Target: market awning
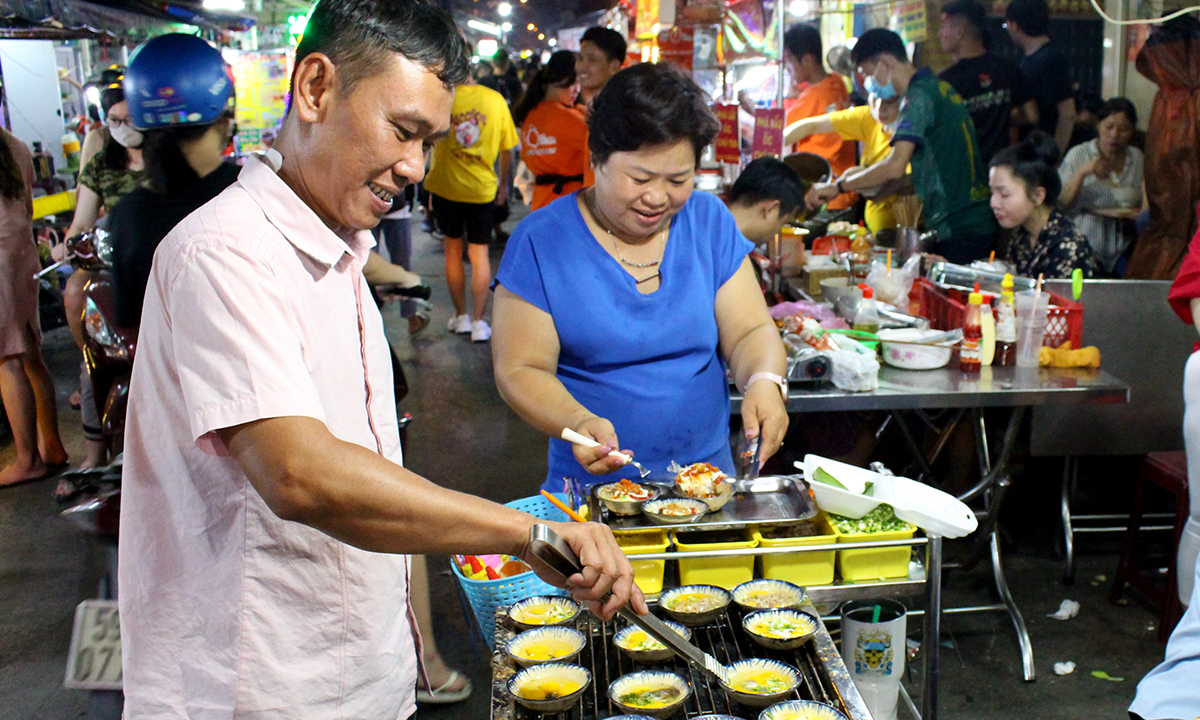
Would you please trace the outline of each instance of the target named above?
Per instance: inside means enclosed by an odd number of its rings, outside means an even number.
[[[243,30],[254,24],[254,18],[237,15],[212,13],[202,9],[199,0],[181,0],[169,3],[157,3],[146,0],[108,0],[104,2],[90,2],[86,0],[0,0],[0,38],[13,39],[128,38],[138,40],[157,34],[174,24],[184,23],[212,30]]]

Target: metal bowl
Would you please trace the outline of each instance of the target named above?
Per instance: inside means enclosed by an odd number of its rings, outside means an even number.
[[[728,666],[728,683],[722,683],[724,689],[740,703],[749,707],[765,707],[780,702],[793,693],[801,681],[800,673],[796,668],[778,661],[759,658],[736,661]],[[768,673],[781,676],[785,679],[786,689],[765,692],[755,692],[750,689],[756,684],[755,678]]]
[[[683,677],[673,672],[661,671],[643,671],[622,676],[609,685],[608,694],[613,704],[625,713],[642,714],[655,718],[664,719],[674,715],[691,693],[691,687]],[[626,694],[644,688],[674,688],[679,694],[667,704],[657,707],[641,707],[623,702],[620,698]]]
[[[509,617],[518,628],[525,630],[548,626],[565,625],[573,622],[578,617],[581,607],[579,603],[570,598],[559,596],[534,596],[516,602],[509,608]],[[541,606],[551,606],[545,609]]]
[[[551,663],[528,667],[518,672],[508,681],[507,690],[517,703],[533,711],[545,714],[564,712],[574,706],[579,701],[592,679],[592,673],[582,666],[559,663]],[[546,685],[556,683],[561,687],[568,682],[578,687],[569,688],[570,692],[560,695],[552,691],[545,697],[524,697],[521,692],[536,692],[540,694],[547,689]],[[541,687],[530,688],[530,685],[540,685]]]
[[[644,503],[657,499],[661,493],[661,489],[657,486],[649,484],[638,484],[650,492],[650,496],[644,500],[619,500],[606,498],[604,493],[605,489],[621,484],[617,482],[596,486],[594,490],[596,496],[605,507],[612,513],[623,516],[635,516],[641,513]]]
[[[836,708],[827,704],[811,700],[796,700],[785,702],[769,707],[760,714],[758,720],[849,720],[846,715]]]
[[[506,654],[522,667],[527,667],[550,663],[568,663],[573,662],[585,645],[586,639],[583,633],[573,628],[556,626],[535,629],[521,633],[508,642],[505,648]],[[566,653],[556,655],[551,651],[538,648],[538,644],[553,644],[569,649]]]
[[[694,627],[710,623],[719,617],[725,611],[732,600],[732,594],[723,588],[710,585],[687,585],[672,589],[661,594],[659,600],[660,605],[670,618],[681,624]],[[711,597],[716,600],[712,607],[701,611],[688,611],[672,607],[686,595],[702,595]]]
[[[646,639],[655,646],[651,649],[636,649],[629,646],[630,641],[644,642],[641,638],[635,637],[639,633],[646,635],[645,631],[635,625],[629,625],[616,633],[613,639],[613,644],[635,662],[648,663],[661,662],[671,657],[672,651],[664,645],[647,636]],[[675,622],[665,621],[666,624],[686,639],[690,640],[691,632],[688,628]]]
[[[642,512],[654,523],[666,525],[676,525],[693,523],[699,520],[708,510],[708,504],[698,499],[682,497],[674,497],[654,500],[645,503],[642,508]],[[695,513],[690,515],[673,515],[663,514],[660,510],[669,505],[681,505],[695,509]]]
[[[800,607],[805,593],[804,589],[792,583],[780,580],[768,579],[760,579],[746,582],[738,585],[732,589],[734,603],[747,612],[774,609],[796,609]]]
[[[819,626],[819,620],[810,613],[787,609],[777,609],[752,613],[743,618],[743,627],[749,636],[758,644],[769,649],[786,650],[798,648],[811,640],[815,635]],[[772,625],[777,626],[772,630],[767,629]]]

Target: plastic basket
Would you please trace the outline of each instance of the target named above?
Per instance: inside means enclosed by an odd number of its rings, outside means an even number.
[[[762,556],[762,577],[769,579],[783,580],[802,586],[832,584],[835,574],[835,550],[828,551],[798,552],[791,554],[768,554]],[[837,542],[837,533],[831,525],[825,513],[821,511],[812,519],[822,533],[815,536],[788,538],[767,538],[762,536],[762,528],[756,529],[755,534],[759,547],[769,548],[784,547],[803,547],[809,545],[831,544]]]
[[[1050,298],[1047,327],[1043,342],[1044,346],[1056,348],[1069,341],[1074,349],[1082,348],[1082,325],[1083,305],[1048,291]],[[938,330],[950,330],[962,327],[965,317],[965,303],[931,282],[925,278],[917,278],[920,289],[920,315],[929,319],[931,328]]]
[[[523,598],[541,595],[554,595],[569,596],[567,592],[543,581],[533,572],[494,580],[476,580],[465,577],[452,560],[452,572],[458,581],[468,601],[477,626],[487,645],[494,648],[495,638],[495,621],[496,609],[502,605],[509,605]],[[566,514],[540,495],[510,502],[505,505],[520,510],[540,519],[563,522],[570,521]],[[565,496],[557,495],[561,499],[566,500]]]
[[[752,554],[744,556],[696,558],[681,557],[678,562],[680,583],[684,585],[701,584],[714,585],[730,590],[742,583],[753,579],[755,558]],[[679,552],[738,549],[749,549],[757,546],[757,542],[751,529],[745,529],[740,540],[724,542],[706,542],[707,531],[672,531],[672,539]]]

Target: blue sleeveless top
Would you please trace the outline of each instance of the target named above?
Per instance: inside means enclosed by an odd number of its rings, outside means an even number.
[[[673,219],[663,259],[659,289],[649,294],[639,293],[634,278],[599,244],[584,221],[574,192],[529,215],[513,232],[494,281],[551,316],[555,324],[561,347],[556,375],[573,397],[591,412],[612,422],[622,447],[634,451],[636,459],[659,476],[673,460],[683,465],[708,461],[732,476],[734,469],[729,440],[729,389],[715,316],[716,292],[735,274],[754,245],[739,232],[732,215],[716,196],[697,190]],[[585,487],[623,477],[638,478],[636,469],[628,466],[606,476],[592,476],[576,461],[571,444],[552,437],[545,490],[563,491],[563,477],[576,477]]]

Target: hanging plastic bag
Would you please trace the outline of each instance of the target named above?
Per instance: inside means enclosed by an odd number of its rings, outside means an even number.
[[[878,388],[878,374],[880,367],[875,352],[846,336],[840,336],[837,341],[839,346],[838,350],[822,353],[830,358],[833,365],[832,382],[837,388],[852,392],[864,392]]]
[[[901,268],[890,269],[885,260],[878,259],[872,260],[865,283],[874,290],[876,299],[896,307],[903,308],[908,307],[908,298],[912,285],[919,273],[920,255],[914,253],[904,264]]]

